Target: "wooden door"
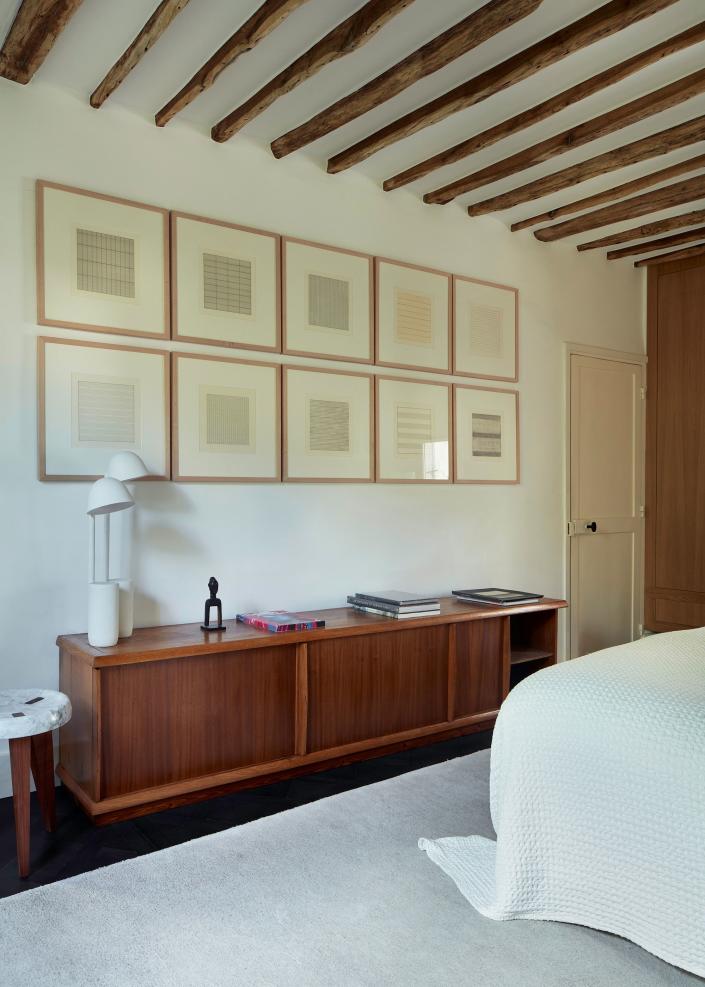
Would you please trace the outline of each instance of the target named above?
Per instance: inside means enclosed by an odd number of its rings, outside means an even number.
[[[640,364],[573,354],[570,358],[570,467],[569,471],[570,629],[570,658],[629,641],[640,637],[643,562],[642,433],[643,368]]]
[[[646,626],[654,632],[705,625],[705,257],[696,257],[684,261],[664,263],[648,269],[648,350],[647,455]]]

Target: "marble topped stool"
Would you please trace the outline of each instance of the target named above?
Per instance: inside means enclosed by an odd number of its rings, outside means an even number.
[[[27,877],[29,872],[30,828],[30,769],[34,779],[43,822],[50,833],[56,826],[53,746],[52,731],[69,721],[72,712],[70,701],[66,695],[57,691],[20,689],[16,690],[0,690],[0,738],[9,740],[18,864],[20,877]]]

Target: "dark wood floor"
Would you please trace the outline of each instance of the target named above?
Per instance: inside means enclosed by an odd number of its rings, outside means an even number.
[[[78,808],[65,788],[57,788],[58,827],[56,833],[48,834],[42,828],[36,796],[32,794],[31,819],[31,873],[28,879],[20,879],[17,874],[12,799],[0,799],[0,897],[6,897],[22,891],[184,842],[346,791],[489,747],[492,732],[482,732],[425,747],[421,747],[269,785],[99,828],[93,827]]]

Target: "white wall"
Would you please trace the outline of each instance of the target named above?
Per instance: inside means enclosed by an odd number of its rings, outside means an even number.
[[[57,634],[86,629],[87,485],[38,482],[36,456],[34,239],[34,179],[43,178],[513,285],[520,289],[520,364],[522,483],[517,486],[487,486],[203,485],[139,484],[136,620],[141,625],[199,620],[209,576],[218,576],[227,617],[241,609],[322,607],[342,604],[348,592],[373,585],[446,593],[451,586],[498,583],[560,596],[564,591],[564,340],[643,353],[640,277],[629,264],[608,265],[600,255],[578,255],[573,247],[540,245],[529,233],[514,236],[496,219],[469,220],[461,207],[427,207],[409,193],[386,194],[355,172],[330,177],[309,159],[295,156],[276,163],[267,149],[240,138],[223,147],[177,122],[160,131],[148,121],[115,107],[97,113],[70,95],[37,84],[24,88],[0,81],[0,119],[3,141],[0,157],[0,581],[0,687],[55,687],[58,682]],[[6,750],[0,750],[0,796],[9,792]],[[45,329],[46,334],[119,341],[94,334]],[[181,345],[175,349],[212,352],[218,348]]]

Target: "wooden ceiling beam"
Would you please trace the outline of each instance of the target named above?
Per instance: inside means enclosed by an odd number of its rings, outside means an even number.
[[[544,242],[550,242],[603,226],[610,225],[700,199],[705,197],[705,175],[700,175],[632,197],[552,226],[544,227],[534,232],[535,237]]]
[[[262,88],[213,127],[210,134],[216,142],[225,142],[278,99],[317,73],[328,64],[351,53],[366,44],[387,23],[414,0],[369,0],[363,6],[339,24],[313,46],[267,83]]]
[[[632,164],[668,153],[678,148],[701,142],[705,135],[705,116],[701,116],[596,156],[502,194],[472,204],[467,208],[470,216],[482,215],[516,206]]]
[[[612,0],[586,16],[448,92],[401,117],[331,158],[327,165],[329,173],[336,173],[357,164],[390,145],[510,87],[596,41],[613,34],[673,4],[676,0]],[[342,100],[281,140],[286,142],[285,147],[292,150],[340,125],[337,121]],[[330,113],[335,115],[334,121],[327,120]]]
[[[162,35],[179,13],[188,4],[189,0],[162,0],[142,29],[129,46],[112,67],[90,96],[89,103],[94,108],[99,108],[120,85]]]
[[[423,196],[424,202],[431,204],[447,204],[460,195],[511,176],[623,129],[705,92],[705,69],[701,69],[683,78],[562,132],[438,189]]]
[[[516,232],[533,226],[551,222],[563,216],[584,211],[594,206],[623,198],[664,181],[705,167],[705,154],[701,154],[624,183],[512,224],[511,231]]]
[[[433,171],[454,163],[503,139],[542,121],[590,96],[595,94],[674,53],[705,40],[705,20],[687,30],[648,49],[556,95],[549,99],[457,144],[453,147],[440,152],[384,181],[383,190],[389,191],[402,187],[423,177]]]
[[[686,227],[705,222],[705,209],[699,209],[685,213],[650,222],[607,236],[577,245],[577,251],[584,251],[642,239],[675,229]]]
[[[297,150],[377,107],[418,81],[437,71],[530,14],[540,6],[543,0],[491,0],[481,7],[352,93],[344,97],[303,124],[274,141],[271,146],[274,156],[280,158]]]
[[[18,10],[0,51],[0,76],[21,84],[27,84],[44,61],[56,40],[80,5],[83,0],[23,0]]]
[[[686,244],[705,239],[705,227],[699,227],[694,229],[664,237],[609,251],[605,254],[608,260],[617,260],[622,258],[651,252],[665,248]]]
[[[291,14],[309,0],[266,0],[258,8],[205,63],[173,98],[158,111],[155,117],[156,125],[162,127],[186,107],[199,95],[211,87],[223,71],[239,57],[252,49],[271,33]]]
[[[639,268],[664,263],[670,261],[680,260],[705,254],[705,241],[693,247],[677,251],[673,251],[652,257],[639,260],[634,263],[634,268]]]

